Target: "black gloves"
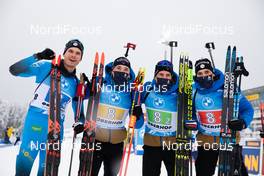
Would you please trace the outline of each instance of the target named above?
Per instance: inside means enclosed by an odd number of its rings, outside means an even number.
[[[72,125],[72,126],[76,134],[78,134],[84,131],[84,124],[80,122],[77,122]]]
[[[243,130],[246,126],[246,125],[243,119],[234,119],[236,120],[232,120],[228,122],[228,127],[232,130],[236,131],[240,131]]]
[[[86,121],[84,125],[82,122],[75,122],[72,126],[76,134],[82,133],[84,131],[90,131],[95,130],[96,126],[96,122],[92,120],[88,120],[90,121]]]
[[[241,75],[248,76],[249,74],[249,73],[244,66],[244,63],[242,62],[236,62],[235,64],[234,75],[237,77]]]
[[[142,105],[135,105],[133,110],[132,115],[136,116],[137,120],[138,120],[143,113],[141,106]]]
[[[55,52],[49,48],[47,48],[41,52],[35,54],[34,56],[39,60],[51,60],[55,58]]]

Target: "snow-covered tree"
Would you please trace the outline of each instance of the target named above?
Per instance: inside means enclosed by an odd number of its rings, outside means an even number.
[[[12,104],[6,101],[4,101],[0,99],[0,138],[2,138],[4,133],[4,131],[7,127],[11,127],[11,126],[19,132],[17,133],[21,133],[21,128],[22,130],[25,115],[26,111],[26,106],[22,106],[17,104]]]

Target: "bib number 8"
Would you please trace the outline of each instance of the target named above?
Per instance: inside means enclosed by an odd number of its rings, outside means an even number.
[[[154,121],[158,123],[162,122],[161,121],[161,114],[159,112],[155,112],[154,115]]]
[[[108,111],[108,118],[110,119],[114,119],[115,117],[115,109],[113,109],[109,108]]]

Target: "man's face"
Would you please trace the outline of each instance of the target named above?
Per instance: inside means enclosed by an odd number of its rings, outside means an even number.
[[[172,78],[172,76],[170,72],[166,71],[159,71],[155,78],[156,82],[157,80],[157,78],[169,79],[170,81]]]
[[[112,71],[113,72],[117,71],[118,72],[123,72],[128,74],[129,76],[130,74],[130,68],[126,66],[122,65],[118,65],[114,67]]]
[[[214,75],[211,70],[207,69],[201,69],[203,70],[199,70],[196,75],[198,77],[203,77],[210,76],[214,76]]]
[[[72,47],[70,48],[65,52],[64,57],[64,64],[67,66],[65,67],[76,68],[76,66],[80,63],[82,55],[81,50],[75,47]]]

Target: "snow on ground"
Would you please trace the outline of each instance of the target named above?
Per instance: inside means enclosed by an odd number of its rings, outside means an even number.
[[[15,175],[15,168],[16,156],[18,153],[19,149],[19,145],[15,146],[0,147],[0,167],[1,175],[7,176],[11,176]],[[65,140],[62,146],[62,156],[59,171],[59,175],[62,176],[68,175],[68,171],[70,159],[71,150],[72,146],[72,130],[65,130],[65,134],[64,138]],[[132,154],[129,163],[128,171],[127,175],[129,176],[142,175],[142,156],[139,156]],[[80,145],[78,145],[74,151],[74,154],[72,170],[72,176],[78,175],[77,174],[79,165],[79,153]],[[31,172],[31,176],[35,176],[37,175],[38,163],[38,157],[37,157],[34,163],[33,168]],[[166,172],[164,165],[162,165],[161,174],[163,176],[167,175]],[[103,167],[102,165],[99,175],[102,176],[103,174]],[[78,140],[80,143],[80,138],[81,136],[82,135],[78,136]]]

